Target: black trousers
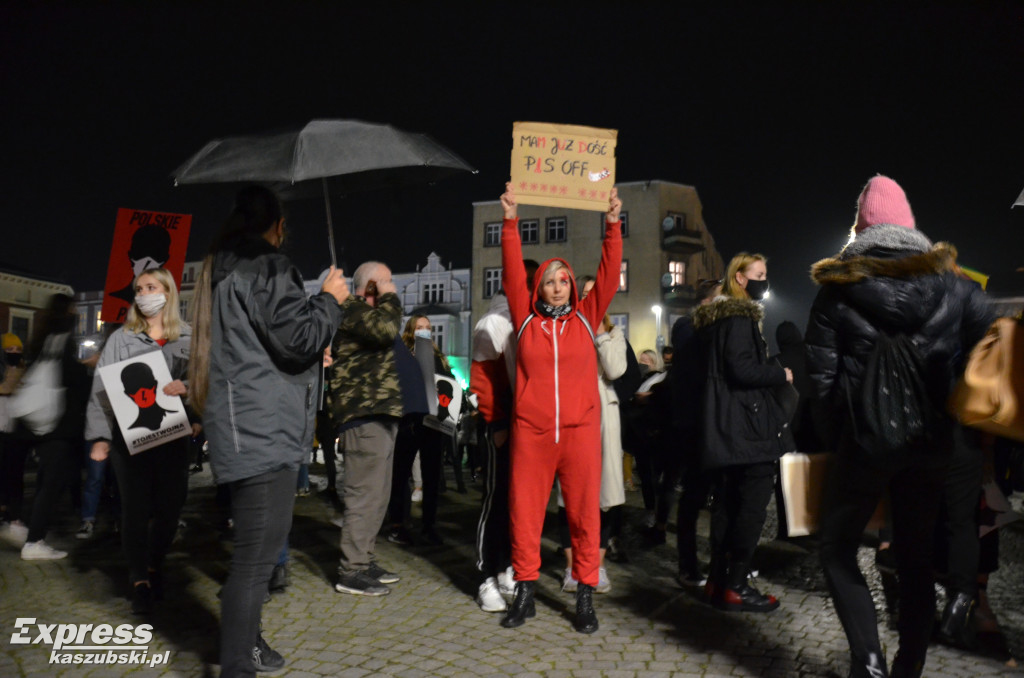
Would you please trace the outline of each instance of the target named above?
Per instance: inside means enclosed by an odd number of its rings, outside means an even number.
[[[412,474],[412,468],[417,451],[419,452],[423,482],[422,515],[422,526],[424,530],[431,528],[435,525],[442,474],[442,432],[423,426],[422,415],[412,415],[401,419],[395,444],[389,515],[392,524],[405,524],[410,514],[411,494],[409,484]]]
[[[252,653],[260,628],[262,604],[273,568],[278,563],[280,552],[290,530],[294,505],[297,469],[281,469],[230,483],[232,516],[234,521],[234,548],[229,577],[223,589],[221,601],[221,636],[220,657],[222,677],[255,676],[252,660]]]
[[[730,466],[718,470],[715,476],[716,490],[712,507],[711,519],[712,575],[719,580],[727,574],[726,586],[737,587],[745,581],[748,569],[765,521],[767,505],[773,492],[774,462],[769,462]]]
[[[498,448],[494,445],[492,428],[488,426],[480,438],[486,455],[485,468],[485,483],[480,517],[478,522],[476,539],[478,556],[477,568],[487,576],[492,576],[507,569],[511,564],[511,550],[509,530],[509,446],[507,438],[503,447]]]
[[[697,524],[700,510],[705,507],[713,484],[714,474],[704,470],[697,459],[691,459],[682,471],[682,491],[679,497],[677,519],[677,536],[678,564],[680,573],[696,573],[700,570],[697,555]]]
[[[24,477],[26,461],[32,445],[29,440],[9,434],[0,434],[0,506],[6,507],[4,518],[12,521],[17,520],[27,521],[28,516],[23,515]]]
[[[179,518],[186,499],[188,483],[188,467],[187,438],[180,438],[131,456],[122,444],[112,443],[110,456],[115,472],[121,499],[121,540],[129,570],[130,584],[148,580],[148,570],[159,571],[176,532]]]
[[[932,565],[934,533],[945,472],[945,459],[910,453],[892,455],[897,461],[884,468],[869,465],[852,440],[843,439],[840,446],[826,493],[821,530],[821,562],[838,615],[848,639],[852,656],[865,661],[869,653],[883,654],[879,640],[875,607],[866,582],[857,564],[857,552],[866,525],[887,488],[889,493],[900,595],[899,652],[902,661],[909,663],[924,659],[932,629],[935,611],[934,580]]]
[[[27,542],[35,542],[44,539],[52,513],[64,489],[73,483],[74,478],[81,468],[80,447],[78,442],[70,440],[54,439],[36,443],[35,448],[39,463],[37,474],[36,493],[33,503],[27,538]]]
[[[942,491],[938,527],[936,531],[936,570],[947,573],[947,583],[951,593],[958,594],[976,595],[980,548],[978,522],[978,516],[981,492],[983,455],[980,449],[975,443],[974,433],[957,426],[954,436],[953,452],[946,474]]]

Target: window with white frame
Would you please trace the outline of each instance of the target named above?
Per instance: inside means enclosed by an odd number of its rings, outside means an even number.
[[[628,313],[621,313],[617,314],[609,314],[609,319],[612,325],[620,328],[624,336],[628,341],[629,327],[629,317]]]
[[[501,245],[501,222],[484,223],[484,247],[496,247]]]
[[[567,238],[567,221],[565,217],[554,217],[546,219],[546,242],[565,242]]]
[[[434,283],[425,283],[422,285],[423,293],[422,303],[426,304],[435,303],[444,303],[445,284],[442,282],[438,282]]]
[[[669,273],[672,279],[671,286],[676,286],[684,284],[686,266],[685,262],[673,260],[669,262]]]
[[[502,268],[486,268],[484,271],[484,299],[491,298],[501,290],[501,284]]]
[[[440,324],[434,324],[432,327],[432,339],[442,353],[444,352],[444,326]]]
[[[623,259],[620,266],[620,278],[618,290],[620,292],[628,292],[628,260]]]
[[[519,222],[520,237],[522,244],[535,244],[539,243],[539,220],[535,219],[525,220]]]

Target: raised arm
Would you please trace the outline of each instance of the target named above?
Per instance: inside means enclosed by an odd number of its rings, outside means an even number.
[[[602,246],[602,255],[597,273],[594,287],[589,295],[580,304],[580,312],[584,314],[592,327],[601,322],[619,286],[620,273],[622,257],[622,247],[620,213],[622,204],[617,195],[617,189],[612,187],[609,198],[609,210],[606,214],[605,234]]]
[[[502,254],[502,283],[509,305],[514,331],[518,329],[529,314],[532,291],[527,288],[526,274],[523,262],[521,242],[518,230],[517,204],[513,188],[510,182],[506,184],[506,191],[500,198],[504,215],[501,240]]]

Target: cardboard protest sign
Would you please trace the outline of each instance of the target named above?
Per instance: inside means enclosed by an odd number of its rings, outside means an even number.
[[[133,281],[136,276],[147,269],[162,266],[172,274],[176,285],[180,288],[191,222],[191,215],[166,213],[120,208],[118,212],[104,290],[103,304],[100,317],[103,322],[123,323],[134,298]]]
[[[513,144],[511,156],[511,180],[518,203],[546,206],[607,212],[609,193],[615,182],[615,152],[617,130],[534,122],[515,122],[513,126]]]
[[[99,368],[100,376],[112,409],[130,454],[134,454],[192,433],[181,398],[177,396],[166,396],[162,389],[173,380],[162,352],[154,351]]]

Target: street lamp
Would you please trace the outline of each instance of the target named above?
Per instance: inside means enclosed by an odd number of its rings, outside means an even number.
[[[651,309],[655,316],[656,328],[656,349],[659,354],[660,355],[665,343],[662,333],[662,314],[663,310],[660,305],[654,304]]]

